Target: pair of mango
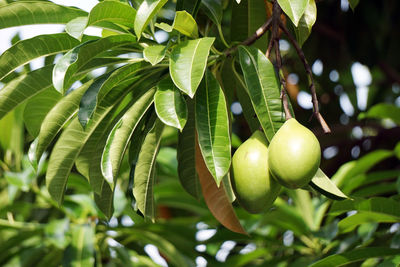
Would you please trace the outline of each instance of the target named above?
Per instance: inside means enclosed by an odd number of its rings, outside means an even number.
[[[270,208],[277,197],[282,186],[292,189],[300,188],[308,184],[319,168],[321,156],[321,151],[319,142],[315,135],[308,129],[299,123],[293,117],[284,123],[274,136],[268,148],[268,143],[266,137],[261,131],[257,131],[236,150],[232,160],[232,172],[233,170],[232,182],[234,191],[240,205],[246,210],[251,213],[259,213]]]

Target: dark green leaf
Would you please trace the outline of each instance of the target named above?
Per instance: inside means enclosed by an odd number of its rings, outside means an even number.
[[[207,10],[206,14],[207,14],[209,18],[213,21],[213,23],[217,25],[221,23],[223,13],[221,0],[202,0],[202,4],[205,10],[206,9]]]
[[[37,137],[39,133],[41,126],[42,122],[48,113],[62,97],[55,89],[51,87],[51,88],[45,90],[36,95],[29,100],[26,104],[24,110],[24,122],[26,127],[28,131],[33,137]]]
[[[239,6],[238,4],[232,4],[232,17],[230,31],[231,41],[236,41],[241,42],[254,34],[258,28],[264,24],[266,20],[267,16],[266,11],[265,4],[264,0],[242,0]],[[263,51],[266,51],[268,44],[268,34],[263,34],[254,44],[254,46]]]
[[[196,145],[195,140],[196,140],[195,121],[195,105],[194,100],[188,98],[188,119],[185,127],[181,133],[179,133],[178,146],[177,152],[178,164],[178,174],[180,182],[183,187],[186,191],[197,199],[199,199],[201,195],[201,189],[195,166],[195,149]]]

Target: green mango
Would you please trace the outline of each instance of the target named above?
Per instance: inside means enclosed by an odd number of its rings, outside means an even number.
[[[251,213],[260,213],[269,209],[277,197],[281,187],[270,175],[268,167],[268,150],[266,137],[262,132],[257,130],[253,133],[251,137],[242,144],[239,147],[234,154],[232,160],[232,185],[239,204],[246,210]]]
[[[293,189],[303,187],[309,183],[316,173],[320,165],[321,155],[321,150],[319,142],[315,135],[308,129],[299,123],[293,117],[284,123],[274,136],[270,143],[268,155],[268,162],[271,174],[280,184]]]

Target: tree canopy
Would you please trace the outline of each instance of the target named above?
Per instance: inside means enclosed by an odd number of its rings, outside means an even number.
[[[63,24],[66,29],[62,33],[45,34],[26,39],[15,36],[9,49],[0,55],[0,242],[0,264],[6,266],[195,266],[375,266],[396,266],[400,264],[400,63],[399,53],[400,37],[396,31],[399,22],[399,1],[267,0],[119,0],[101,1],[89,12],[47,1],[22,1],[2,0],[0,4],[0,29],[36,24]],[[314,133],[320,143],[321,159],[305,185],[290,186],[271,174],[271,179],[281,188],[262,212],[251,213],[242,203],[234,181],[232,157],[237,149],[255,132],[261,132],[266,144],[271,142],[280,128],[292,117]],[[294,157],[278,161],[283,168],[292,168],[297,162]],[[101,36],[88,35],[85,30],[90,27],[101,28]],[[44,65],[34,70],[28,63],[44,57]]]

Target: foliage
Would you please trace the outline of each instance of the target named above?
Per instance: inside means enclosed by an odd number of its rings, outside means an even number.
[[[340,266],[352,264],[367,266],[397,266],[400,262],[399,135],[398,74],[390,67],[398,52],[387,58],[381,51],[395,46],[399,38],[390,39],[389,20],[368,21],[369,28],[379,22],[382,29],[374,42],[367,43],[378,51],[376,58],[352,46],[362,45],[350,39],[347,52],[324,42],[325,35],[346,44],[347,36],[355,31],[350,19],[356,16],[361,21],[370,19],[371,6],[378,5],[382,18],[400,5],[390,1],[383,3],[349,1],[354,13],[346,12],[346,22],[352,27],[338,37],[322,24],[333,17],[327,10],[335,10],[335,22],[344,13],[330,1],[317,2],[320,23],[316,25],[317,9],[315,1],[280,0],[276,1],[181,0],[101,1],[88,13],[77,8],[61,6],[47,1],[11,1],[0,1],[0,29],[31,24],[66,24],[65,32],[38,36],[23,40],[15,37],[12,46],[0,56],[0,252],[1,266],[158,266],[148,254],[149,244],[154,244],[169,266],[192,266],[203,258],[212,266]],[[235,149],[257,129],[262,128],[269,142],[287,117],[293,116],[316,133],[326,157],[309,186],[298,190],[283,189],[270,211],[255,215],[247,213],[237,204],[230,182],[231,156]],[[350,67],[355,60],[367,64],[372,74],[366,106],[360,108],[361,97],[354,88]],[[302,109],[296,95],[309,91],[300,88],[310,88],[314,113]],[[320,59],[330,72],[314,78],[309,63]],[[102,28],[102,36],[88,36],[84,32],[89,25]],[[43,67],[32,70],[28,63],[38,58],[46,59]],[[339,110],[345,97],[353,108],[353,114]],[[331,126],[332,134],[324,135],[328,128],[321,114]],[[240,103],[242,112],[234,112],[232,107]],[[92,70],[107,69],[98,76]],[[210,238],[203,238],[206,232],[213,234]],[[291,79],[296,72],[299,82]],[[364,36],[354,35],[357,42]],[[313,113],[315,120],[306,122]]]

